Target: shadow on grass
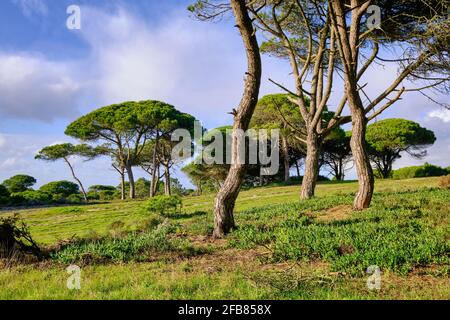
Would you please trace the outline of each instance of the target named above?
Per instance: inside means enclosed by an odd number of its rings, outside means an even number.
[[[174,220],[183,220],[201,216],[203,216],[207,215],[207,212],[201,211],[195,211],[197,212],[187,213],[177,213],[167,214],[163,216]]]

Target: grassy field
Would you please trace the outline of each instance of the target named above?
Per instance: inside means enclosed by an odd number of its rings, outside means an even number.
[[[79,206],[34,209],[17,211],[28,224],[35,239],[44,246],[53,247],[67,239],[77,239],[55,251],[49,260],[31,265],[0,269],[0,299],[421,299],[446,299],[450,296],[449,259],[450,219],[450,191],[438,188],[438,178],[427,178],[399,181],[389,180],[377,182],[373,206],[364,212],[352,212],[351,207],[353,195],[357,188],[357,183],[325,183],[318,186],[316,199],[302,202],[298,200],[299,186],[258,188],[242,192],[238,200],[236,218],[238,229],[225,239],[216,241],[210,239],[213,195],[184,198],[183,213],[168,217],[151,216],[141,211],[141,202],[117,202]],[[66,289],[67,274],[65,268],[72,263],[82,266],[82,288],[78,292]],[[382,290],[368,290],[365,270],[372,265],[380,266],[382,273]],[[15,213],[7,210],[0,215],[10,215]]]

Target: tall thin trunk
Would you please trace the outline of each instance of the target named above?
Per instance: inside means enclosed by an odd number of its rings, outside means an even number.
[[[284,161],[284,180],[285,182],[289,182],[290,178],[290,169],[289,156],[289,152],[288,143],[286,138],[284,135],[281,137],[282,145],[282,149]]]
[[[298,163],[298,160],[296,160],[295,164],[297,175],[297,176],[300,180],[300,167]]]
[[[66,162],[70,169],[73,177],[77,182],[82,192],[84,199],[85,203],[88,203],[88,199],[87,194],[83,186],[83,185],[80,180],[76,177],[74,169],[70,162],[67,158],[64,158],[65,163]]]
[[[200,180],[197,184],[197,196],[201,196],[203,192],[202,189],[202,184]]]
[[[301,194],[301,199],[309,199],[315,196],[315,188],[317,183],[317,179],[319,171],[320,142],[320,140],[316,133],[314,128],[309,131],[307,137],[307,150],[305,162],[305,171],[302,183]]]
[[[165,171],[165,175],[164,173],[165,179],[165,184],[164,182],[165,190],[165,195],[171,195],[171,190],[170,173],[170,169],[168,165],[164,165]]]
[[[152,180],[151,179],[150,192],[150,197],[154,197],[157,193],[158,189],[158,185],[160,177],[160,171],[159,164],[157,164],[155,169],[153,169]]]
[[[362,110],[358,108],[352,108],[352,136],[350,144],[356,168],[359,185],[359,189],[356,195],[353,206],[355,210],[362,210],[369,207],[373,196],[374,188],[374,176],[370,161],[366,148],[365,133],[366,135],[367,119]]]
[[[124,168],[121,168],[120,174],[121,182],[121,200],[125,200],[126,197],[125,192],[125,172]]]
[[[236,135],[238,130],[247,130],[255,108],[257,104],[261,80],[262,66],[259,47],[252,21],[248,13],[245,0],[231,0],[231,6],[235,17],[236,23],[243,41],[247,56],[248,69],[246,74],[245,87],[244,93],[238,109],[234,114],[234,118],[232,146],[232,152],[236,155],[239,151],[240,139]],[[233,229],[235,225],[233,213],[236,200],[238,196],[246,170],[246,165],[235,163],[231,166],[227,177],[221,189],[218,193],[215,200],[214,213],[215,218],[214,225],[214,237],[222,237]]]
[[[360,77],[358,69],[359,44],[360,28],[359,26],[364,10],[358,9],[352,11],[350,30],[347,28],[347,24],[344,5],[341,1],[334,0],[330,2],[334,11],[333,15],[336,29],[339,39],[341,59],[344,65],[344,79],[348,105],[350,109],[352,121],[352,136],[350,144],[358,178],[359,188],[354,200],[354,210],[362,210],[369,207],[372,199],[374,188],[374,179],[373,172],[367,151],[365,137],[367,125],[367,120],[363,103],[359,94],[358,81]],[[358,5],[358,1],[352,0],[351,6]],[[370,5],[370,2],[365,3]]]
[[[341,157],[338,161],[339,161],[338,166],[338,173],[337,180],[339,181],[343,181],[344,179],[344,174],[343,161]]]
[[[158,176],[158,180],[156,180],[156,176],[159,171],[159,167],[157,163],[157,156],[159,140],[159,133],[157,133],[154,146],[152,164],[152,174],[151,172],[152,178],[150,188],[150,197],[154,197],[156,195],[157,189],[157,185],[159,178],[159,173]]]
[[[128,176],[129,183],[130,189],[129,195],[130,199],[134,199],[136,198],[136,194],[134,177],[132,169],[132,166],[129,164],[127,164],[127,168],[126,169]]]

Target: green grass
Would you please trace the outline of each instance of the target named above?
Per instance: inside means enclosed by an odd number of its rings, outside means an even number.
[[[368,266],[377,265],[383,269],[406,275],[415,268],[435,264],[450,265],[450,260],[447,255],[450,251],[447,238],[450,234],[448,228],[449,223],[448,208],[450,201],[450,193],[446,190],[429,190],[376,194],[374,204],[370,209],[360,213],[350,213],[351,196],[333,196],[300,203],[272,206],[268,208],[253,209],[241,213],[239,217],[241,222],[238,230],[232,234],[230,244],[235,247],[245,249],[266,245],[273,253],[271,259],[277,262],[302,260],[307,261],[321,260],[330,263],[332,271],[346,272],[355,275],[363,275]],[[338,207],[337,216],[349,215],[345,220],[322,221],[315,218],[318,212]]]
[[[242,192],[238,200],[235,217],[238,227],[226,240],[212,242],[208,235],[212,227],[212,204],[214,195],[185,198],[183,213],[171,216],[163,225],[159,225],[166,218],[142,213],[142,202],[117,202],[79,206],[21,210],[20,214],[30,226],[33,235],[41,245],[50,245],[54,250],[49,260],[33,265],[0,269],[0,299],[421,299],[447,299],[450,294],[449,265],[450,213],[450,191],[437,188],[438,177],[398,181],[390,180],[378,181],[372,207],[362,212],[352,212],[351,205],[357,183],[323,183],[317,187],[317,199],[299,202],[299,186],[258,188]],[[66,288],[67,273],[65,269],[71,262],[82,266],[82,290],[72,292]],[[382,291],[367,290],[365,270],[373,264],[382,268]],[[54,245],[62,239],[73,239],[60,246]]]

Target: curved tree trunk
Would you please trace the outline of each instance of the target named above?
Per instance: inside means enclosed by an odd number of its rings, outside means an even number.
[[[262,68],[259,47],[253,26],[247,10],[245,0],[231,0],[231,6],[235,17],[236,23],[241,35],[246,50],[248,63],[248,70],[246,74],[245,87],[244,94],[240,103],[238,110],[234,112],[234,118],[232,146],[233,155],[238,154],[240,139],[236,135],[238,130],[247,130],[252,116],[258,100],[261,78]],[[239,193],[244,175],[246,171],[246,165],[241,164],[236,160],[231,166],[230,170],[224,184],[215,199],[214,213],[215,217],[214,226],[214,237],[222,237],[229,232],[235,225],[233,213],[236,199]]]
[[[125,200],[126,197],[125,192],[125,173],[123,167],[120,172],[121,184],[121,200]]]
[[[307,150],[305,162],[305,170],[304,176],[302,181],[301,194],[301,199],[309,199],[315,196],[315,187],[316,187],[319,170],[320,143],[320,140],[315,132],[315,129],[313,129],[308,132],[307,139]]]
[[[367,123],[367,119],[361,109],[356,109],[352,108],[352,137],[350,143],[358,177],[359,189],[356,195],[353,206],[355,210],[362,210],[368,208],[371,202],[374,190],[374,179],[373,172],[368,154],[366,148],[366,143],[365,138]]]
[[[159,132],[157,132],[154,147],[152,159],[152,172],[151,174],[152,178],[150,188],[150,197],[154,197],[156,195],[157,191],[157,186],[159,179],[159,166],[157,158],[158,147],[159,143]],[[157,176],[158,173],[158,178]]]
[[[135,184],[134,177],[131,165],[127,165],[127,167],[126,169],[128,177],[130,189],[129,195],[130,199],[135,199],[136,197]]]
[[[165,170],[165,175],[164,173],[165,179],[165,184],[164,182],[165,190],[165,195],[171,195],[170,171],[169,166],[166,165],[164,166]]]
[[[76,177],[75,172],[73,167],[67,158],[64,158],[64,160],[68,165],[71,171],[73,177],[77,182],[80,187],[81,190],[84,198],[85,203],[88,203],[88,199],[87,194],[83,186],[83,185],[80,180]]]

